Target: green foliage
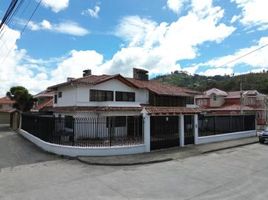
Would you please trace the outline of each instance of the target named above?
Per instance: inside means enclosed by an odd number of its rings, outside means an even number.
[[[28,91],[27,89],[21,86],[15,86],[17,87],[12,87],[11,86],[10,91],[8,91],[6,95],[11,99],[15,101],[15,102],[13,105],[13,107],[21,111],[26,112],[30,110],[33,106],[34,102],[36,101],[33,97]]]
[[[251,73],[242,75],[234,76],[227,75],[219,76],[221,75],[211,76],[204,76],[195,74],[191,75],[186,72],[179,71],[175,71],[174,73],[159,76],[154,79],[159,80],[162,82],[182,87],[186,87],[195,90],[200,91],[204,91],[211,88],[215,87],[227,91],[235,91],[240,90],[240,82],[242,81],[244,90],[257,90],[262,93],[268,94],[268,73],[264,71],[260,73]]]

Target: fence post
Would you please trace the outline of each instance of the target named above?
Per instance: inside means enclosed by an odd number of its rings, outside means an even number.
[[[143,125],[144,123],[143,128],[144,141],[145,147],[145,152],[150,152],[150,147],[151,149],[150,144],[151,135],[150,130],[150,117],[149,115],[144,113],[143,116]]]
[[[184,115],[182,114],[180,114],[179,119],[179,135],[180,140],[179,143],[180,141],[180,146],[183,147],[184,145]]]
[[[195,114],[194,117],[194,144],[198,144],[198,114]]]

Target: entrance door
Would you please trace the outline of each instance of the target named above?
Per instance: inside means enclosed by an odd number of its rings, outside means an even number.
[[[150,121],[151,133],[151,149],[157,149],[170,147],[179,146],[179,117],[177,116],[152,116]]]
[[[194,115],[185,115],[184,118],[184,143],[185,145],[190,144],[194,144]]]

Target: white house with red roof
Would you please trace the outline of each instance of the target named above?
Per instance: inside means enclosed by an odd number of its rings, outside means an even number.
[[[247,137],[255,135],[255,116],[249,116],[245,117],[237,116],[234,118],[224,116],[215,118],[210,116],[208,117],[201,115],[201,109],[194,105],[194,96],[201,93],[188,89],[164,84],[153,80],[149,80],[147,71],[139,69],[133,69],[133,78],[125,77],[119,74],[113,75],[92,75],[90,70],[85,70],[82,78],[68,78],[66,82],[51,86],[47,90],[54,93],[53,102],[53,106],[47,110],[53,112],[54,115],[22,114],[22,134],[45,150],[62,155],[76,156],[79,155],[93,155],[97,156],[131,154],[136,153],[148,152],[155,149],[193,144],[199,144]],[[204,99],[208,98],[206,105],[212,105],[219,108],[228,94],[217,89],[214,89],[204,94]],[[210,97],[214,98],[210,103]],[[215,98],[218,102],[213,102]]]
[[[120,134],[130,127],[133,122],[129,121],[140,121],[139,126],[142,126],[142,116],[148,116],[152,117],[150,123],[155,124],[166,124],[161,127],[172,127],[174,123],[177,130],[175,146],[194,143],[194,115],[197,124],[197,115],[200,110],[193,108],[194,96],[197,92],[189,89],[163,84],[157,81],[152,80],[148,80],[148,72],[140,69],[133,69],[133,78],[124,77],[120,74],[112,75],[92,75],[90,70],[84,71],[83,77],[78,79],[68,78],[66,82],[49,87],[48,90],[55,92],[53,103],[53,108],[49,110],[54,112],[56,116],[77,118],[86,117],[105,117],[109,121],[108,117],[116,122],[113,122],[120,125],[113,125],[115,134]],[[185,120],[188,123],[186,132],[191,129],[191,135],[184,137],[184,130],[182,125],[178,127],[179,123],[184,124],[184,117],[188,119]],[[179,132],[181,132],[180,142],[178,142],[179,138]],[[183,121],[179,122],[179,115]],[[167,136],[169,129],[165,129]],[[157,129],[153,132],[158,135]],[[175,130],[170,130],[173,134]],[[117,122],[120,119],[122,123]],[[161,130],[162,134],[165,130]]]

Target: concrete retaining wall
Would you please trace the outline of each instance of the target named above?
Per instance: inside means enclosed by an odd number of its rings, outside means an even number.
[[[130,146],[123,146],[101,147],[84,147],[66,146],[49,143],[44,141],[21,129],[19,129],[19,133],[27,139],[32,142],[45,151],[59,155],[70,156],[70,157],[85,156],[110,156],[117,155],[136,154],[145,152],[145,146],[144,144],[140,145]]]
[[[197,139],[197,144],[203,144],[207,143],[218,142],[227,140],[231,140],[236,139],[249,137],[256,136],[256,130],[249,130],[251,131],[246,131],[230,133],[225,134],[215,135],[199,137]]]

